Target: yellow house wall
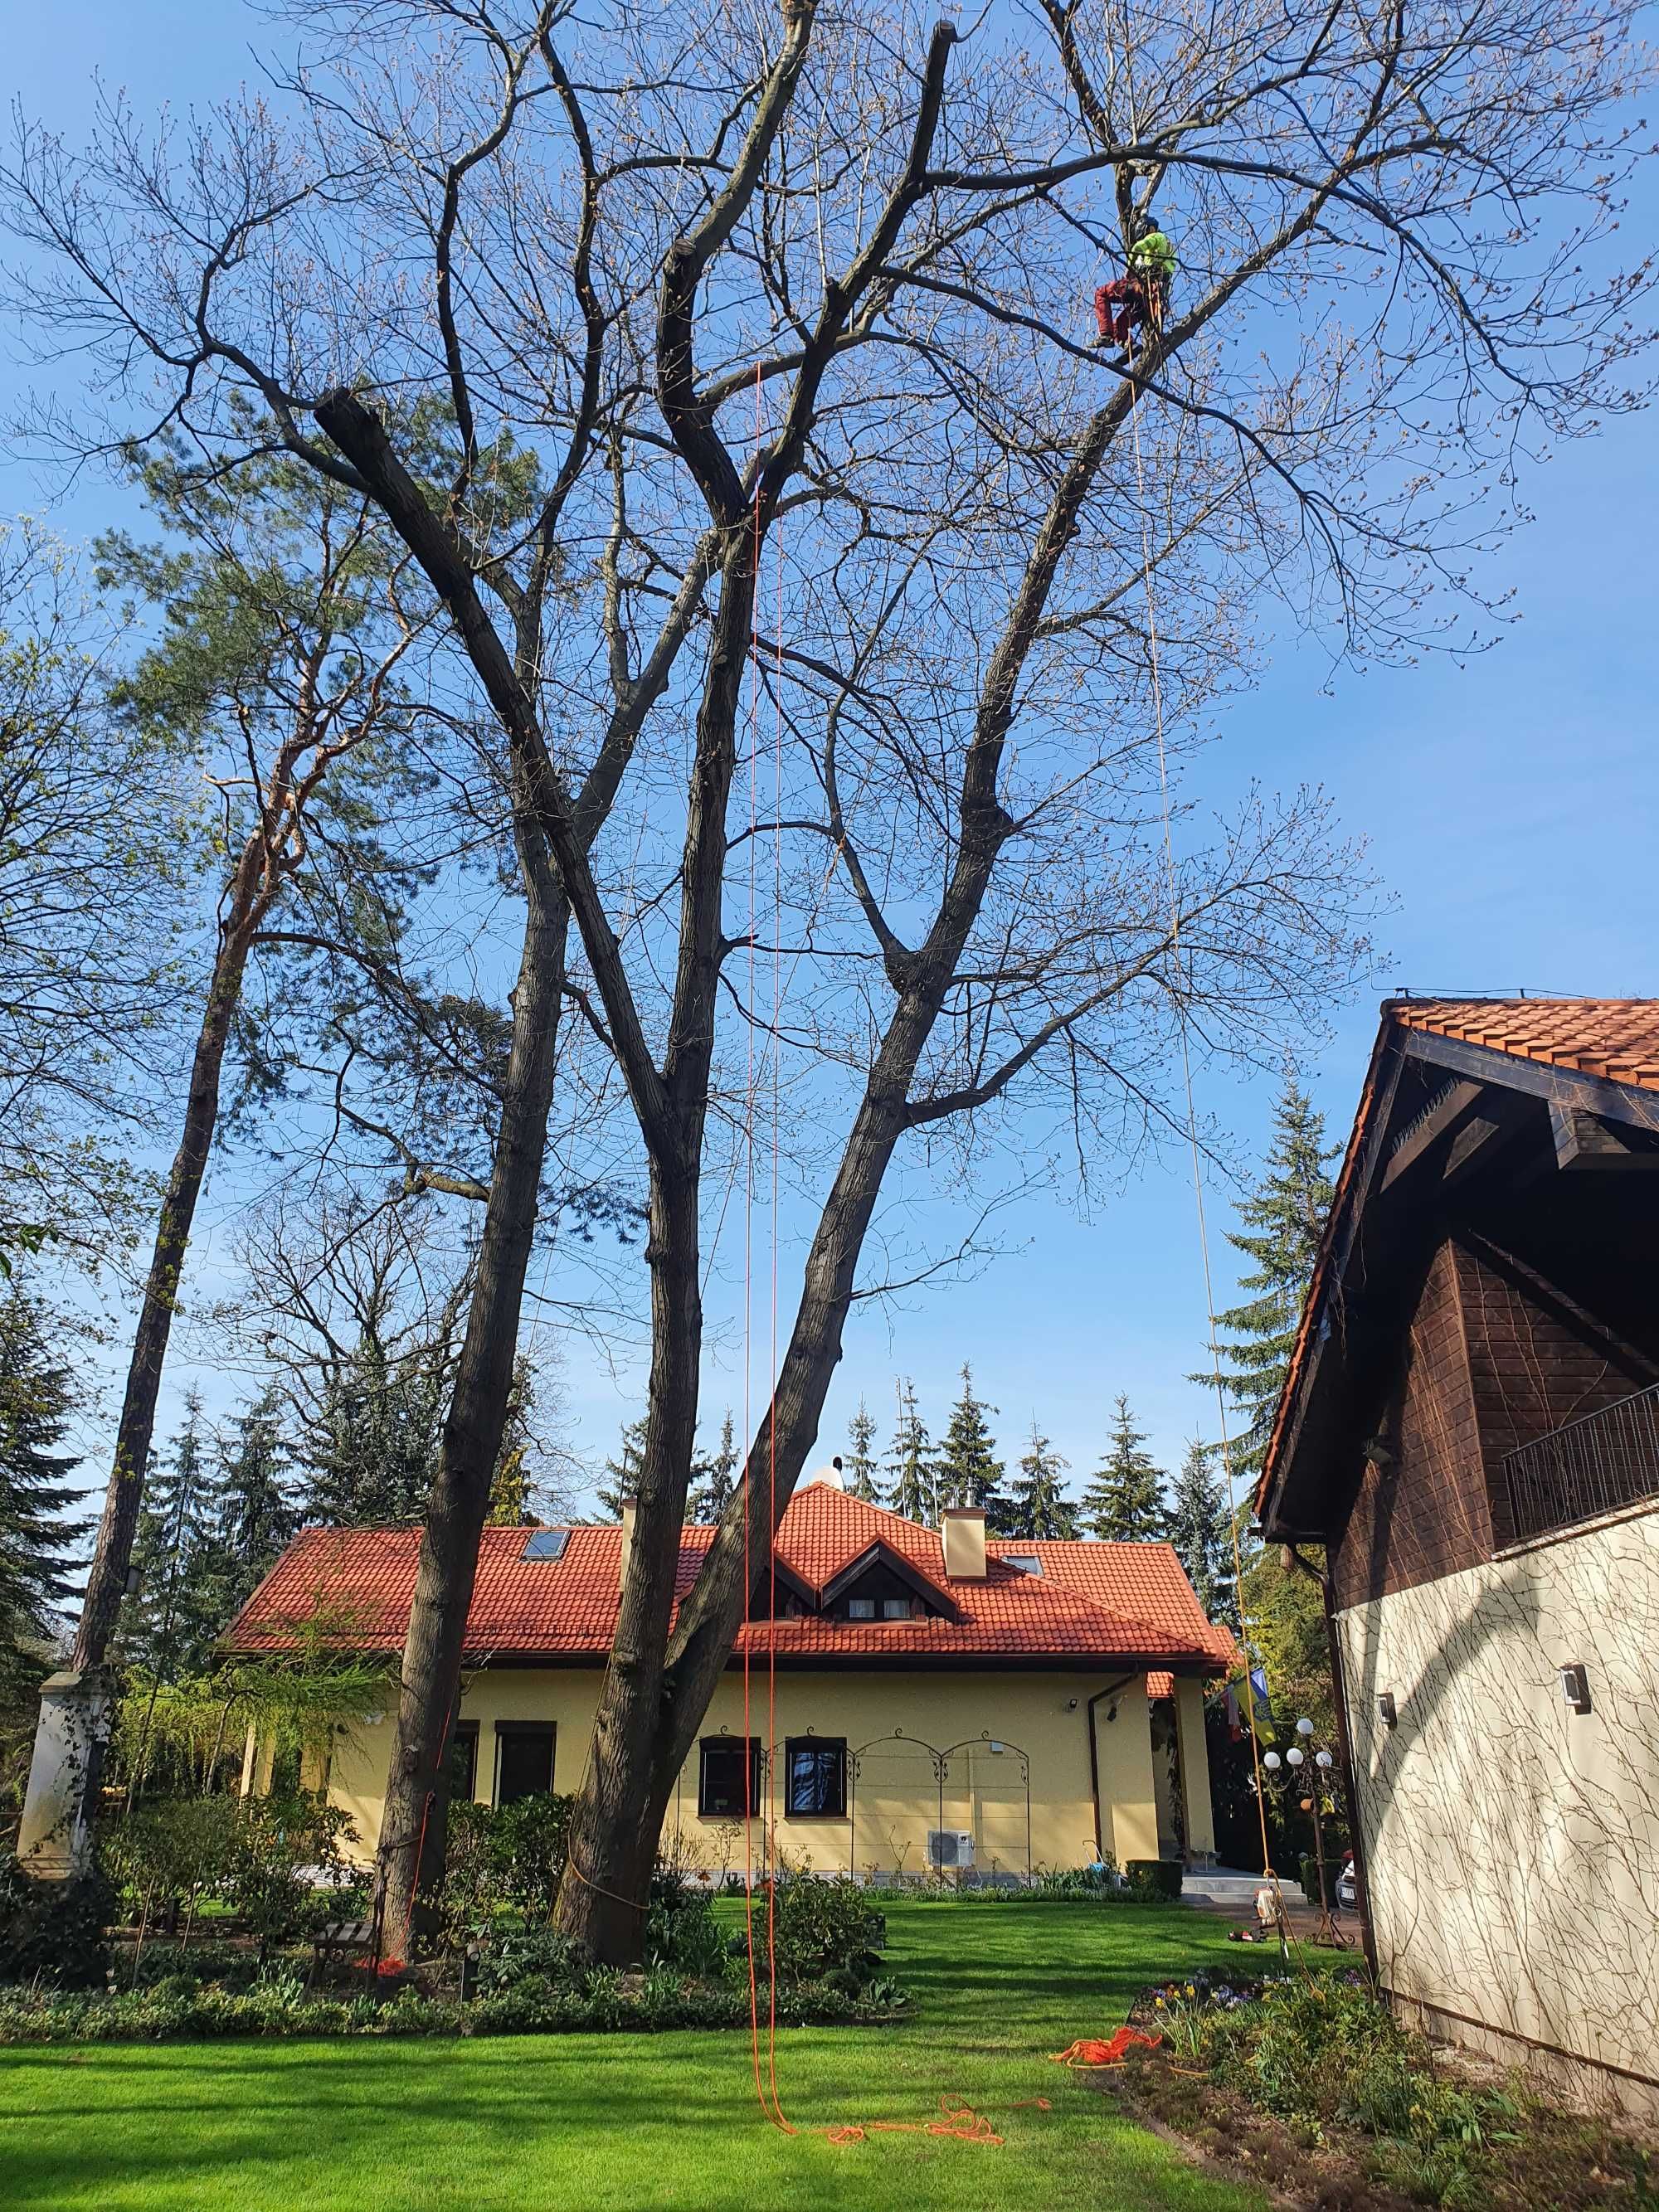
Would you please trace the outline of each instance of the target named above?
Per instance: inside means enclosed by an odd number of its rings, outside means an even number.
[[[1659,2078],[1659,1514],[1604,1525],[1338,1614],[1373,1923],[1382,1979],[1401,1997],[1595,2063]],[[1572,1662],[1587,1667],[1593,1711],[1577,1715],[1563,1702],[1557,1670]],[[1382,1726],[1376,1699],[1394,1694],[1398,1726]]]
[[[1096,1846],[1088,1739],[1088,1698],[1114,1678],[1043,1674],[789,1673],[776,1676],[776,1836],[785,1854],[820,1871],[922,1870],[927,1863],[926,1831],[941,1825],[939,1794],[925,1747],[949,1752],[942,1826],[973,1832],[979,1869],[1025,1872],[1025,1802],[1018,1753],[1030,1763],[1031,1866],[1073,1867],[1092,1861]],[[479,1725],[475,1796],[487,1803],[493,1794],[495,1721],[551,1720],[556,1726],[554,1788],[570,1792],[581,1781],[600,1679],[598,1669],[495,1669],[470,1678],[459,1716]],[[1144,1676],[1135,1678],[1097,1708],[1094,1717],[1107,1847],[1119,1861],[1158,1856],[1149,1717]],[[782,1816],[782,1743],[787,1736],[842,1737],[859,1758],[848,1819],[807,1821]],[[395,1717],[390,1709],[337,1751],[330,1772],[330,1798],[350,1814],[365,1855],[377,1836]],[[742,1871],[742,1844],[728,1823],[697,1814],[699,1759],[695,1748],[683,1771],[665,1827],[695,1863]],[[699,1736],[744,1735],[742,1677],[728,1674],[719,1686]],[[766,1676],[751,1675],[750,1734],[768,1740]],[[999,1754],[983,1737],[1010,1747]]]

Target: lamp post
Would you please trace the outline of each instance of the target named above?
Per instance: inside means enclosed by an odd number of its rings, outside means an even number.
[[[1304,1808],[1310,1811],[1313,1823],[1319,1891],[1320,1916],[1314,1940],[1334,1948],[1346,1948],[1347,1939],[1337,1929],[1331,1909],[1323,1846],[1321,1795],[1333,1777],[1334,1756],[1328,1748],[1321,1747],[1311,1752],[1315,1768],[1310,1796],[1302,1801]],[[1315,1732],[1313,1721],[1304,1715],[1296,1722],[1297,1741],[1282,1758],[1277,1751],[1268,1751],[1262,1762],[1270,1773],[1276,1775],[1285,1766],[1297,1777],[1308,1760],[1310,1744]]]

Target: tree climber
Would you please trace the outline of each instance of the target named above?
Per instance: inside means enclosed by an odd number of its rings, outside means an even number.
[[[1136,325],[1160,330],[1177,260],[1171,242],[1148,214],[1137,218],[1136,234],[1129,250],[1126,276],[1100,287],[1094,296],[1098,330],[1096,344],[1101,348],[1113,343],[1127,346]]]

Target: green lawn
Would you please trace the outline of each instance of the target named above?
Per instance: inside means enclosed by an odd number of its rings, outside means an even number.
[[[1139,1986],[1201,1964],[1237,1960],[1218,1920],[1179,1908],[902,1906],[890,1909],[892,1968],[916,1994],[916,2016],[901,2028],[781,2032],[777,2076],[794,2139],[764,2126],[753,2100],[746,2037],[688,2033],[446,2041],[235,2044],[0,2051],[0,2204],[58,2212],[282,2207],[283,2212],[634,2212],[634,2208],[903,2208],[906,2212],[1255,2212],[1261,2199],[1200,2177],[1048,2056],[1079,2035],[1109,2033]],[[883,2134],[841,2148],[826,2140],[831,2123],[927,2119],[949,2092],[983,2110],[1008,2140],[1000,2148],[916,2135]],[[1046,2094],[1050,2112],[1018,2105]]]

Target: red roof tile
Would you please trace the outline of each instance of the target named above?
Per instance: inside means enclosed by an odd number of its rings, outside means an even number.
[[[1659,1089],[1659,1000],[1596,999],[1528,1000],[1400,1000],[1389,1003],[1391,1019],[1402,1027],[1483,1046],[1516,1058],[1552,1065],[1636,1087]]]
[[[1227,1662],[1228,1638],[1208,1623],[1170,1546],[989,1540],[984,1582],[946,1578],[939,1534],[818,1483],[799,1491],[783,1516],[777,1548],[779,1560],[815,1590],[878,1540],[948,1592],[959,1618],[853,1623],[811,1617],[752,1624],[741,1633],[753,1653],[773,1648],[781,1658],[1097,1662],[1152,1658],[1217,1670]],[[492,1527],[484,1530],[465,1644],[472,1656],[510,1653],[598,1660],[611,1649],[617,1607],[621,1529],[615,1526],[574,1528],[557,1562],[525,1560],[526,1528]],[[414,1587],[419,1529],[308,1529],[298,1536],[225,1634],[225,1648],[249,1654],[290,1647],[295,1626],[319,1610],[337,1614],[354,1647],[392,1650],[402,1644]],[[714,1530],[688,1525],[682,1538],[677,1593],[690,1590]],[[1004,1565],[1003,1553],[1037,1556],[1042,1574]]]

